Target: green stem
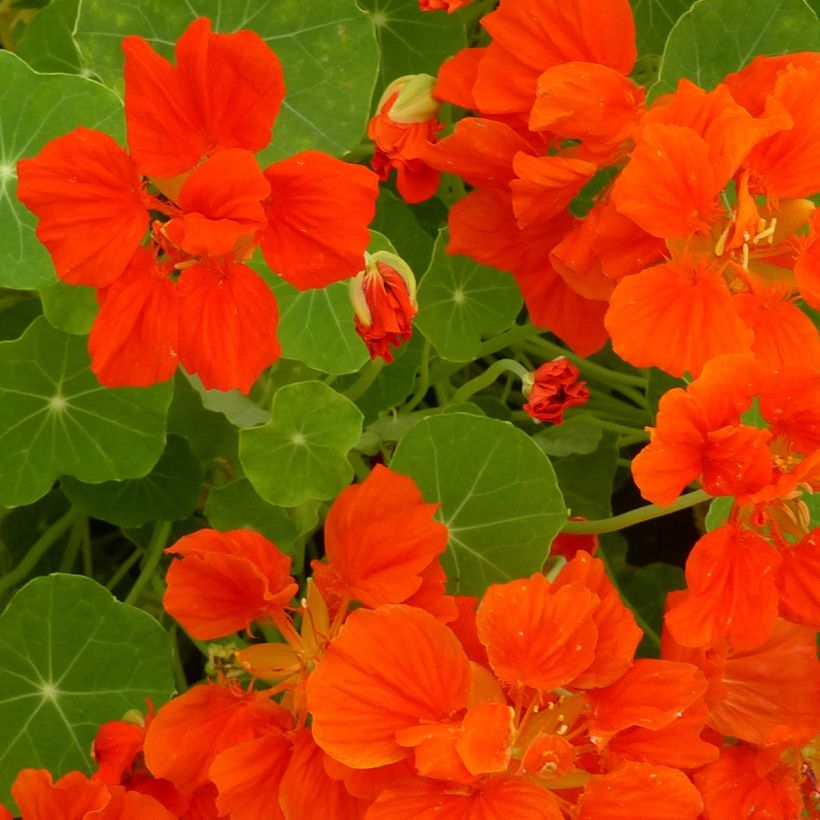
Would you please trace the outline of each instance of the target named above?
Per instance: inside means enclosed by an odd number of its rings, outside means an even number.
[[[506,331],[482,343],[475,358],[478,359],[483,358],[520,342],[538,335],[542,331],[528,323],[523,325],[515,325]]]
[[[491,364],[484,372],[460,386],[453,395],[452,400],[454,404],[467,401],[476,393],[493,383],[503,372],[511,372],[523,380],[528,375],[528,371],[518,362],[512,359],[500,359]]]
[[[554,357],[563,356],[578,367],[583,374],[596,377],[605,382],[612,385],[620,385],[642,389],[646,388],[646,378],[612,370],[575,354],[558,345],[543,338],[535,338],[530,340],[530,345],[543,351],[545,355],[549,355]]]
[[[430,365],[431,345],[430,341],[425,338],[422,350],[420,365],[418,386],[416,392],[410,401],[404,406],[403,410],[408,413],[412,411],[424,398],[429,389],[430,383]]]
[[[125,599],[125,603],[133,605],[138,599],[145,586],[149,583],[159,564],[171,530],[171,522],[160,521],[156,523],[151,540],[146,550],[140,574]]]
[[[600,427],[601,429],[624,435],[628,435],[632,437],[641,436],[648,441],[649,436],[646,432],[640,429],[610,421],[598,418],[597,416],[590,414],[586,414],[584,418]]]
[[[366,392],[375,381],[385,364],[383,359],[380,358],[368,361],[361,371],[358,377],[343,394],[351,401],[356,401]]]
[[[111,592],[127,574],[134,565],[144,553],[141,549],[136,548],[125,560],[121,562],[117,569],[106,584],[106,588]]]
[[[169,628],[167,632],[171,648],[173,660],[173,672],[175,680],[175,685],[178,695],[184,693],[188,688],[188,684],[183,665],[179,653],[179,625],[174,622]]]
[[[80,516],[73,522],[66,547],[59,567],[59,571],[65,573],[71,572],[79,553],[81,544],[83,540],[84,530],[87,534],[88,520],[86,516]]]
[[[63,516],[58,519],[35,541],[17,565],[0,579],[0,599],[4,596],[10,589],[23,581],[29,576],[39,561],[45,554],[82,513],[72,507]]]
[[[618,531],[639,523],[661,517],[696,505],[712,498],[709,494],[702,490],[696,490],[679,497],[673,503],[663,507],[651,504],[605,519],[582,521],[567,521],[560,531],[564,534],[600,534]]]

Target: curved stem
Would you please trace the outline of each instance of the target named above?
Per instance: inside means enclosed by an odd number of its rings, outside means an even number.
[[[453,395],[452,402],[454,404],[466,401],[476,393],[493,383],[502,373],[509,371],[523,380],[528,375],[528,371],[518,362],[512,359],[500,359],[491,364],[484,372],[460,386]]]
[[[146,550],[141,572],[127,596],[124,603],[133,605],[145,587],[149,583],[159,564],[171,530],[171,522],[160,521],[156,523],[151,540]]]
[[[51,524],[48,528],[34,543],[16,566],[2,577],[0,577],[0,599],[10,589],[25,580],[31,573],[39,561],[48,550],[73,523],[81,515],[80,511],[72,507],[61,517]]]
[[[568,521],[561,529],[562,534],[600,534],[614,532],[650,520],[661,517],[696,505],[702,502],[712,500],[711,496],[703,490],[696,490],[681,496],[671,504],[662,507],[654,504],[647,505],[610,518],[586,521]]]
[[[367,391],[374,382],[385,365],[385,361],[380,358],[368,361],[361,371],[358,377],[343,394],[350,400],[355,402]]]
[[[404,412],[411,412],[424,398],[430,386],[430,356],[432,347],[430,341],[425,338],[422,350],[420,365],[418,386],[415,394],[403,408]]]
[[[640,429],[599,418],[592,414],[587,414],[584,418],[594,424],[605,430],[623,435],[638,436],[643,436],[643,438],[648,440],[649,436],[646,432]]]

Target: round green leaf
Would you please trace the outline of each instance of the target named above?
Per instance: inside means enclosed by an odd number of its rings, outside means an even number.
[[[37,13],[27,26],[15,52],[38,72],[55,72],[71,74],[80,74],[86,72],[73,37],[73,29],[77,15],[79,0],[52,0]]]
[[[330,499],[351,482],[353,472],[345,456],[360,438],[362,427],[362,414],[352,402],[321,382],[302,382],[284,386],[274,394],[270,420],[264,426],[240,431],[240,460],[249,479],[261,497],[273,504],[285,507],[292,507],[311,499]]]
[[[51,285],[40,287],[39,291],[42,302],[43,314],[54,327],[67,333],[81,335],[88,335],[98,312],[98,307],[95,288],[69,285],[59,279]]]
[[[483,334],[499,333],[511,325],[520,311],[522,302],[520,292],[511,276],[491,268],[485,267],[465,257],[446,253],[448,238],[446,230],[442,230],[437,239],[430,267],[420,282],[418,294],[419,312],[414,323],[443,358],[453,361],[470,361],[478,355]]]
[[[179,436],[169,436],[165,450],[149,474],[141,478],[92,484],[85,483],[69,477],[62,478],[62,489],[72,503],[93,517],[124,527],[137,527],[152,521],[175,521],[183,518],[193,511],[199,498],[203,479],[203,471],[186,440]]]
[[[366,9],[372,20],[381,55],[381,64],[377,89],[379,95],[390,82],[404,75],[423,73],[435,75],[441,63],[467,45],[463,20],[460,15],[438,13],[420,13],[418,0],[362,0],[361,5]]]
[[[309,148],[341,155],[357,145],[365,129],[378,63],[378,52],[370,21],[351,0],[323,0],[319,4],[297,0],[248,0],[242,3],[213,0],[83,0],[74,34],[87,65],[109,86],[121,93],[123,57],[120,45],[122,37],[132,34],[143,36],[161,55],[172,59],[174,43],[193,19],[204,16],[211,19],[216,32],[227,33],[246,28],[255,31],[275,50],[283,64],[287,95],[275,126],[276,139],[270,149],[263,152],[265,163]]]
[[[119,140],[123,138],[122,103],[108,89],[84,77],[52,74],[46,75],[37,74],[24,62],[12,53],[0,50],[0,287],[33,288],[56,281],[50,256],[34,235],[35,217],[16,198],[17,161],[22,158],[35,156],[47,142],[80,126],[103,130]]]
[[[820,43],[820,24],[816,15],[804,0],[774,0],[764,3],[750,3],[745,0],[697,0],[688,12],[682,15],[670,32],[663,55],[658,82],[652,88],[652,96],[674,91],[680,78],[684,77],[706,89],[711,89],[729,73],[739,70],[756,55],[776,55],[806,50],[815,51]]]
[[[279,277],[268,277],[279,306],[280,318],[277,332],[284,358],[297,360],[319,371],[335,375],[351,373],[359,370],[369,357],[366,347],[355,331],[354,322],[354,313],[349,294],[348,282],[338,282],[322,289],[300,291]]]
[[[71,770],[92,771],[90,747],[100,723],[121,718],[130,709],[146,710],[146,697],[158,708],[173,692],[172,660],[169,641],[163,628],[146,612],[119,603],[106,589],[87,577],[56,574],[34,579],[16,593],[0,620],[0,711],[0,802],[10,805],[9,788],[19,771],[28,767],[49,769],[56,779]]]
[[[143,476],[150,470],[161,454],[165,438],[165,417],[172,393],[171,384],[165,384],[143,389],[129,388],[108,389],[101,386],[91,371],[84,338],[64,334],[51,327],[45,319],[39,317],[19,340],[0,343],[0,504],[12,506],[31,502],[43,496],[60,474],[68,474],[90,483]]]
[[[415,479],[427,501],[441,503],[438,517],[449,527],[449,544],[442,561],[454,593],[480,595],[489,584],[503,582],[539,571],[548,553],[548,546],[566,519],[567,513],[552,466],[546,456],[526,434],[508,423],[472,414],[452,413],[423,419],[401,439],[390,467]]]
[[[690,6],[689,0],[633,0],[632,4],[636,30],[636,42],[639,55],[653,54],[658,56],[662,53],[667,36],[677,20]]]

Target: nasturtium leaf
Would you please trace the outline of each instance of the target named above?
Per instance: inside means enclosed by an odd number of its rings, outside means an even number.
[[[632,4],[636,30],[636,41],[639,55],[662,54],[667,36],[677,20],[691,5],[688,0],[633,0]]]
[[[19,340],[0,343],[0,503],[8,506],[29,503],[44,495],[62,473],[90,482],[139,477],[146,474],[159,458],[165,443],[165,418],[172,392],[170,383],[148,388],[106,388],[100,385],[91,371],[84,338],[64,334],[51,327],[45,319],[39,317]]]
[[[74,505],[93,517],[124,527],[136,527],[151,521],[174,521],[185,517],[193,511],[199,498],[203,479],[203,471],[186,440],[179,436],[169,436],[164,451],[150,473],[140,478],[90,484],[66,476],[61,483],[62,489]]]
[[[7,306],[0,310],[0,341],[13,340],[19,338],[38,316],[42,315],[42,306],[39,300],[19,291],[12,291],[7,296]],[[0,295],[0,305],[6,300]]]
[[[412,74],[425,73],[435,76],[441,63],[467,45],[463,19],[460,15],[439,13],[420,13],[418,0],[361,0],[361,4],[371,18],[381,54],[381,64],[376,92],[379,96],[388,84],[399,77]]]
[[[298,360],[321,372],[336,375],[356,372],[369,358],[366,346],[354,330],[354,313],[350,298],[348,282],[338,282],[324,288],[300,291],[279,277],[270,281],[279,306],[280,316],[277,333],[282,349],[282,357]]]
[[[258,531],[285,552],[293,554],[289,547],[296,540],[297,534],[296,526],[283,508],[269,503],[260,497],[250,482],[245,478],[240,478],[226,485],[212,489],[209,494],[205,510],[205,514],[211,527],[223,531],[242,528]]]
[[[704,526],[708,532],[727,523],[732,506],[734,502],[734,498],[729,496],[722,496],[713,499],[710,503],[704,521]]]
[[[240,428],[251,427],[264,423],[269,417],[268,412],[254,402],[250,397],[243,394],[237,389],[226,391],[204,388],[198,376],[187,376],[190,383],[200,396],[204,407],[209,410],[221,413],[233,424]]]
[[[261,497],[273,504],[285,507],[292,507],[311,499],[331,499],[351,481],[353,470],[345,457],[361,436],[362,414],[352,402],[321,382],[302,382],[281,387],[274,395],[271,407],[271,418],[266,425],[240,431],[240,459],[248,478]]]
[[[616,443],[616,436],[607,433],[594,452],[583,454],[573,454],[553,460],[553,464],[562,495],[571,515],[592,519],[605,518],[611,515],[610,501],[619,452]]]
[[[393,194],[388,188],[382,187],[378,196],[376,215],[371,226],[387,237],[394,247],[396,253],[404,259],[416,276],[420,277],[429,265],[434,245],[434,237],[420,226],[416,219],[415,210]]]
[[[745,0],[697,0],[687,12],[682,15],[670,32],[663,55],[658,82],[650,89],[653,96],[674,91],[680,78],[686,78],[706,89],[711,89],[721,81],[725,75],[740,69],[758,55],[776,55],[806,50],[815,51],[820,43],[820,22],[805,0],[774,0],[764,3],[750,3]]]
[[[43,314],[52,326],[67,333],[81,335],[88,335],[98,311],[98,307],[95,290],[89,287],[69,285],[57,279],[53,284],[39,287],[39,292],[41,297]]]
[[[130,709],[145,711],[148,698],[158,709],[174,692],[170,643],[163,629],[148,613],[120,603],[106,589],[87,577],[58,574],[36,578],[19,590],[0,619],[0,711],[0,802],[10,806],[9,788],[21,768],[48,768],[56,779],[71,770],[93,771],[90,747],[100,723],[120,719]]]
[[[264,163],[307,149],[322,150],[339,156],[358,145],[365,130],[378,64],[378,51],[370,20],[352,0],[324,0],[312,3],[301,0],[248,0],[242,3],[217,0],[84,0],[80,8],[75,35],[86,64],[109,86],[121,93],[123,57],[120,45],[122,37],[132,34],[142,36],[163,56],[173,60],[173,45],[189,24],[196,17],[208,17],[219,34],[248,28],[258,33],[278,55],[283,65],[287,93],[275,126],[275,139],[270,149],[261,153]]]
[[[566,510],[551,463],[530,437],[510,424],[482,416],[463,413],[450,413],[424,419],[403,435],[390,467],[414,478],[427,501],[441,503],[438,517],[449,527],[449,543],[442,562],[451,584],[451,592],[481,595],[488,585],[528,575],[540,569],[548,553],[548,546],[566,519]]]
[[[603,434],[601,426],[588,421],[583,415],[579,415],[566,419],[562,425],[547,425],[533,436],[536,442],[548,456],[567,456],[573,454],[589,454],[594,452],[601,441]]]
[[[453,361],[469,361],[479,354],[483,333],[493,334],[501,332],[511,325],[520,311],[522,302],[519,289],[510,275],[481,265],[463,256],[447,254],[445,249],[448,241],[446,230],[442,229],[438,236],[430,266],[420,282],[418,294],[419,311],[414,324],[433,345],[443,358]]]
[[[56,72],[70,74],[85,74],[86,70],[73,37],[73,30],[77,16],[79,0],[50,0],[47,6],[41,9],[28,24],[16,50],[17,55],[23,59],[35,70],[41,72]]]
[[[17,162],[22,158],[35,156],[47,142],[82,125],[104,131],[122,143],[124,136],[124,123],[121,103],[111,91],[85,77],[56,74],[38,74],[17,56],[7,51],[0,50],[0,287],[34,288],[55,282],[55,275],[50,256],[34,234],[36,219],[16,198]]]

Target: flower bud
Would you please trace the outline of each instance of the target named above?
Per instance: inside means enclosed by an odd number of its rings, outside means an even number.
[[[440,103],[432,97],[432,92],[436,82],[434,77],[426,74],[404,75],[388,85],[379,101],[377,108],[378,112],[386,114],[394,123],[406,125],[424,123],[434,119],[437,115]],[[385,105],[396,93],[397,95],[389,107]]]
[[[583,405],[588,401],[590,394],[584,381],[578,381],[579,370],[564,357],[559,357],[552,361],[545,363],[523,380],[522,391],[528,401],[522,407],[535,421],[562,424],[564,410],[570,407]]]
[[[410,338],[412,331],[412,319],[417,312],[415,277],[406,262],[396,255],[385,251],[379,251],[371,255],[365,254],[365,269],[357,274],[350,282],[350,293],[355,315],[355,329],[367,346],[372,359],[380,357],[389,363],[393,358],[388,345],[397,346]]]

